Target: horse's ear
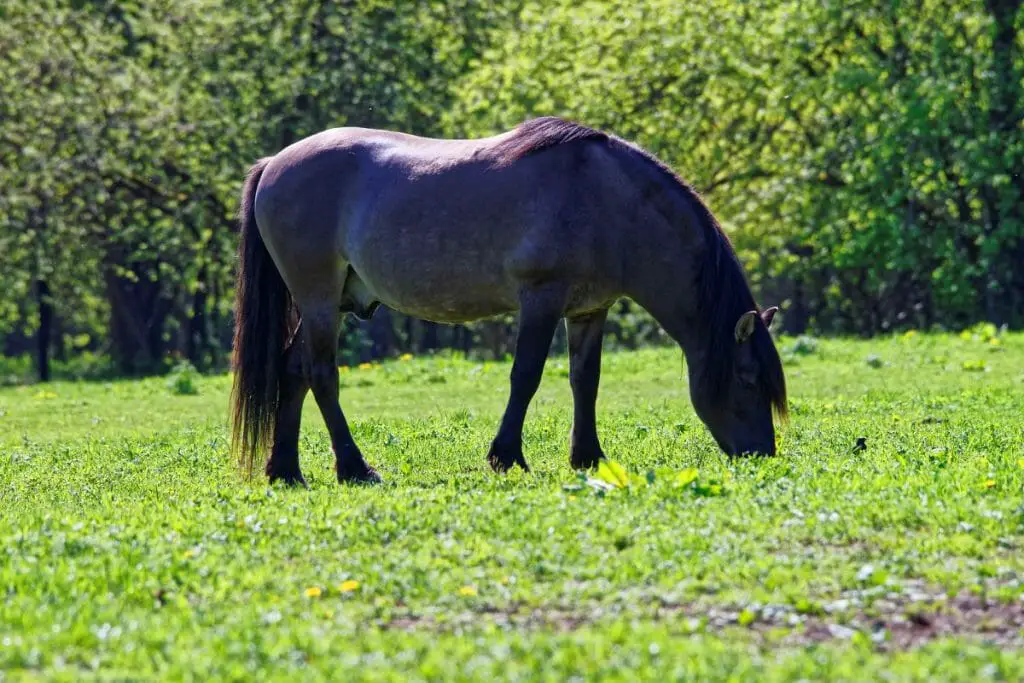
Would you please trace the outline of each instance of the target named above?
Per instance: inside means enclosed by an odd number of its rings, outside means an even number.
[[[776,313],[777,313],[779,309],[776,305],[771,307],[761,312],[760,316],[766,328],[770,328],[772,322]]]
[[[755,329],[755,322],[757,318],[757,311],[748,311],[741,315],[735,327],[735,338],[737,343],[743,343],[751,337]]]

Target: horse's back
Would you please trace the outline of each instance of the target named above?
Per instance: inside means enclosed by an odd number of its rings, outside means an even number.
[[[397,132],[355,127],[343,127],[322,131],[287,146],[271,159],[264,170],[255,198],[257,218],[260,223],[282,229],[301,226],[305,231],[322,218],[331,223],[345,222],[344,216],[324,215],[339,211],[364,218],[379,201],[407,202],[426,190],[434,192],[442,185],[457,182],[491,164],[486,155],[487,147],[500,137],[475,140],[449,140],[426,138]]]
[[[257,219],[266,240],[278,243],[277,252],[295,252],[289,263],[333,258],[353,271],[362,286],[391,308],[435,320],[468,320],[514,310],[522,283],[560,277],[564,279],[595,277],[594,248],[600,246],[599,235],[594,234],[595,204],[601,197],[587,183],[585,168],[594,164],[583,143],[545,151],[510,162],[501,154],[502,144],[510,134],[474,140],[443,140],[362,128],[338,128],[316,134],[282,150],[268,165],[257,196]]]

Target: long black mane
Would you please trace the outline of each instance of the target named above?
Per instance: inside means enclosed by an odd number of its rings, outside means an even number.
[[[700,391],[714,394],[724,390],[732,384],[734,335],[735,325],[743,313],[758,308],[736,253],[727,235],[698,192],[655,156],[636,145],[610,134],[559,117],[543,117],[524,122],[498,148],[499,155],[505,163],[560,145],[587,140],[607,143],[630,151],[648,164],[671,186],[677,189],[697,225],[691,226],[701,231],[705,248],[697,276],[698,318],[713,352],[708,354],[698,379]],[[760,388],[770,401],[777,416],[785,419],[787,412],[786,386],[780,359],[767,329],[758,324],[751,340],[761,368]]]

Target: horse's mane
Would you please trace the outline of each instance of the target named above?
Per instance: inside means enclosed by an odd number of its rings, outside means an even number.
[[[574,122],[556,117],[542,117],[526,121],[519,125],[509,137],[497,144],[493,150],[501,162],[506,164],[547,149],[577,141],[586,140],[608,141],[611,136],[605,133]]]
[[[744,312],[758,309],[740,263],[728,237],[698,192],[655,156],[640,147],[615,136],[557,117],[543,117],[527,121],[517,127],[512,135],[500,143],[495,150],[502,161],[507,163],[556,146],[587,140],[607,143],[631,153],[659,175],[666,185],[676,189],[702,234],[706,251],[697,275],[698,319],[710,341],[709,348],[722,351],[708,354],[698,380],[702,390],[713,394],[731,385],[733,353],[723,352],[733,347],[735,325]],[[787,411],[786,386],[780,359],[767,329],[759,324],[751,340],[761,368],[760,386],[779,418],[785,418]]]

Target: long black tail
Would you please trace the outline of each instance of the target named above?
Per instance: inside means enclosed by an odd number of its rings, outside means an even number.
[[[272,440],[278,403],[279,383],[292,303],[290,294],[259,233],[253,212],[256,190],[263,172],[270,159],[259,160],[250,170],[243,188],[239,213],[240,224],[239,265],[236,283],[235,328],[233,355],[234,380],[232,395],[232,450],[246,474],[251,476],[256,460]]]

